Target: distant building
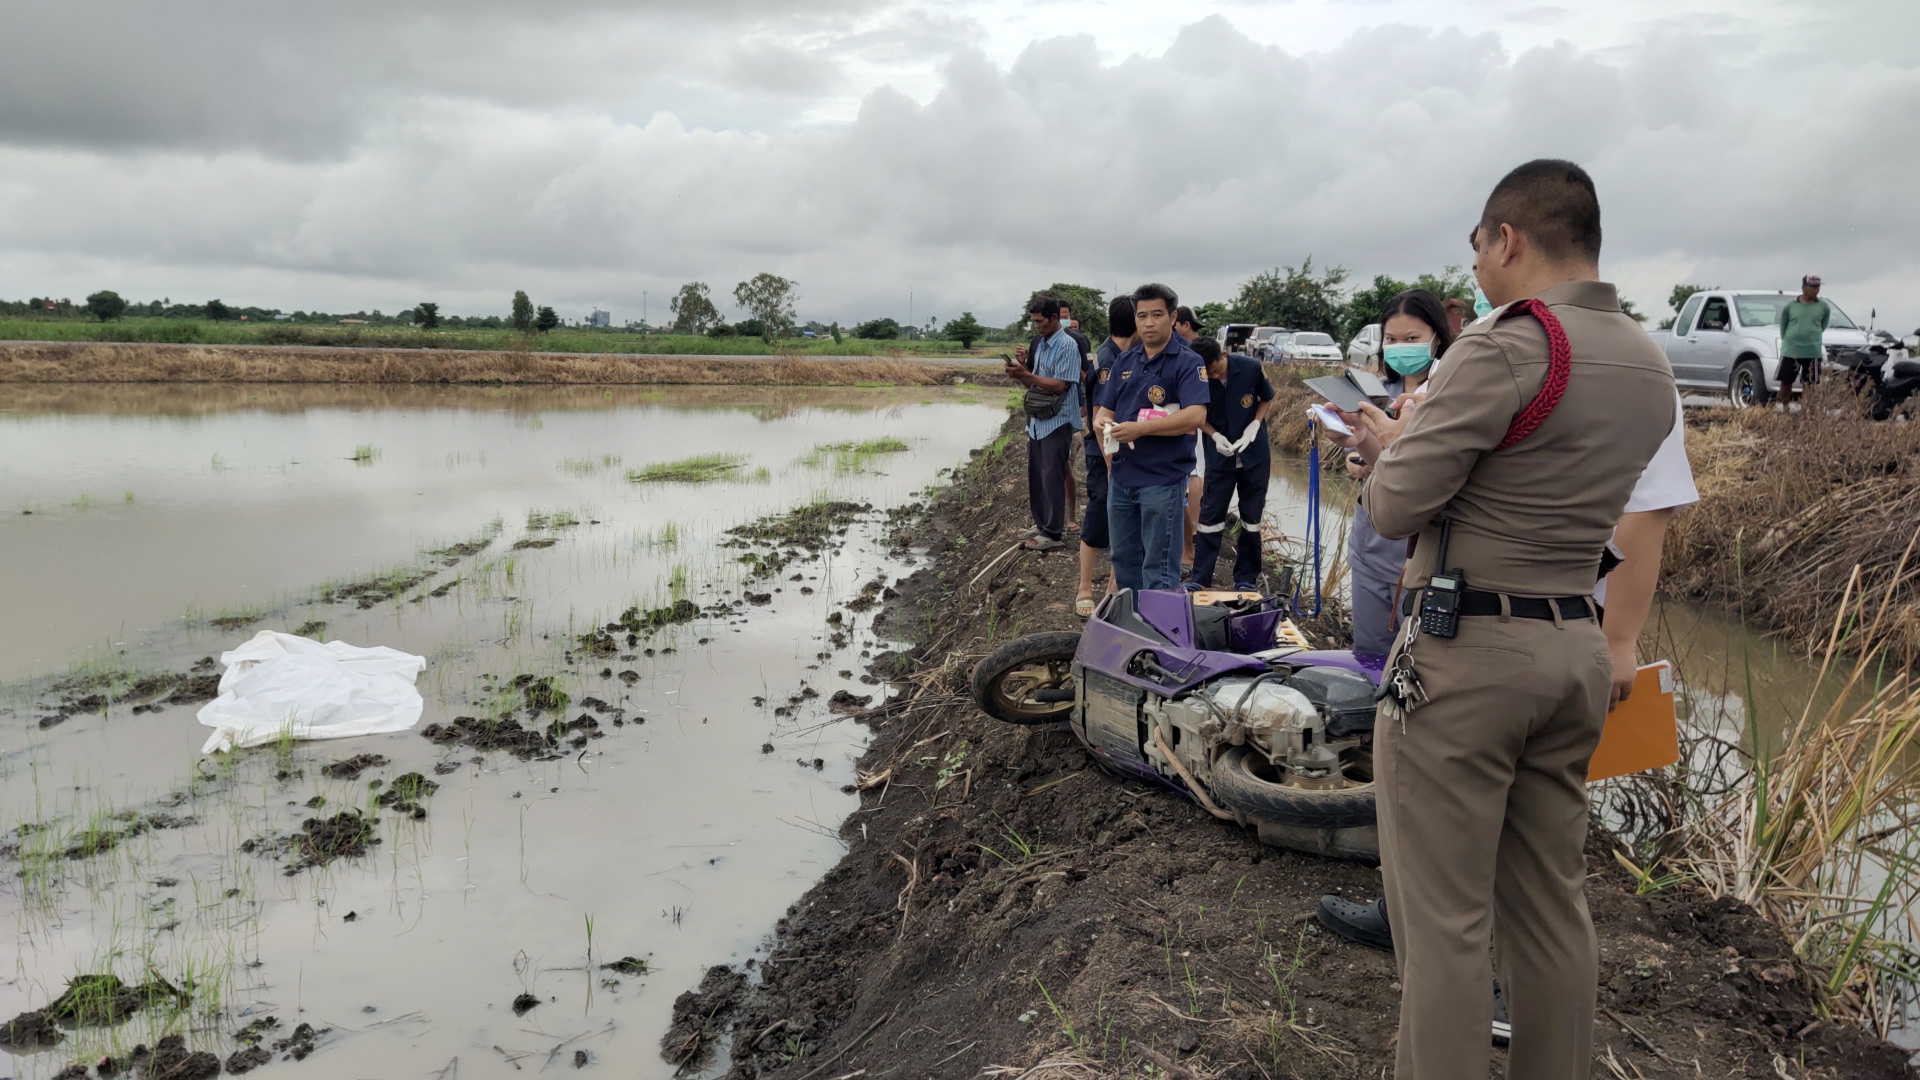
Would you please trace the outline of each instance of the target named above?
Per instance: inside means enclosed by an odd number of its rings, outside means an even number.
[[[611,316],[610,312],[595,308],[588,319],[588,326],[600,328],[611,328]]]

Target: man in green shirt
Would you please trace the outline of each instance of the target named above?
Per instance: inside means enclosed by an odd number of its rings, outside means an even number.
[[[1777,323],[1781,338],[1781,358],[1778,370],[1779,398],[1784,410],[1790,411],[1796,396],[1794,386],[1796,379],[1803,380],[1808,388],[1818,383],[1824,351],[1823,332],[1830,322],[1830,308],[1819,297],[1821,278],[1814,275],[1804,276],[1800,296],[1782,306]]]

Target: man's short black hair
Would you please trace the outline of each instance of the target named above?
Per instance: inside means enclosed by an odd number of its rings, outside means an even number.
[[[1215,339],[1209,336],[1196,337],[1188,347],[1198,354],[1206,365],[1210,366],[1221,358],[1222,352],[1221,344]]]
[[[1182,305],[1177,308],[1175,320],[1176,325],[1183,324],[1199,329],[1197,319],[1191,307]]]
[[[1149,283],[1141,286],[1134,291],[1131,298],[1135,305],[1150,300],[1160,300],[1169,312],[1174,312],[1178,306],[1178,295],[1169,287],[1159,283]]]
[[[1137,325],[1134,315],[1134,302],[1131,296],[1117,296],[1110,302],[1108,319],[1110,336],[1123,340],[1133,337],[1137,332]]]
[[[1503,223],[1524,235],[1551,261],[1581,260],[1598,262],[1602,242],[1601,213],[1594,184],[1588,173],[1576,163],[1557,159],[1536,159],[1513,169],[1499,182],[1489,196],[1478,228],[1490,238]]]
[[[1056,297],[1049,295],[1043,295],[1032,300],[1028,307],[1028,313],[1050,319],[1059,318],[1062,302]]]

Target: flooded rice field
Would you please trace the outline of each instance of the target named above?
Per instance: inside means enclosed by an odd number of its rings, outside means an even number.
[[[891,520],[999,429],[1004,390],[422,388],[8,387],[0,427],[0,919],[6,938],[0,1026],[0,1075],[50,1078],[73,1063],[125,1067],[140,1047],[151,1070],[201,1076],[208,1060],[244,1067],[324,1055],[323,1075],[501,1075],[609,1061],[629,1075],[658,1075],[674,1000],[711,966],[752,960],[786,907],[835,861],[865,728],[849,717],[885,694],[866,668],[887,645],[870,631],[873,613],[913,556],[893,543]],[[412,731],[201,756],[197,707],[212,695],[219,655],[267,629],[423,655],[424,716]]]
[[[0,968],[0,1076],[46,1079],[77,1063],[187,1077],[308,1057],[323,1075],[500,1076],[606,1062],[631,1075],[666,1075],[660,1054],[718,1034],[673,1004],[716,964],[754,969],[781,913],[836,861],[866,732],[857,715],[887,694],[868,667],[889,649],[872,620],[916,558],[896,538],[901,516],[978,447],[999,452],[1004,390],[299,386],[10,386],[0,404],[0,924],[10,961]],[[266,629],[423,655],[421,722],[405,732],[202,755],[198,707],[213,696],[220,656]],[[1694,722],[1774,733],[1814,695],[1814,668],[1720,615],[1667,603],[1660,617]],[[1294,558],[1309,558],[1305,462],[1278,457],[1269,508]],[[1344,542],[1346,489],[1336,479],[1321,492],[1322,555],[1329,565]]]

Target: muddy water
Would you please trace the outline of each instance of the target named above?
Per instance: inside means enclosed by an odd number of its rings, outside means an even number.
[[[155,971],[197,998],[193,1007],[77,1032],[49,1052],[0,1056],[0,1075],[37,1078],[172,1031],[225,1058],[241,1025],[267,1015],[281,1021],[268,1046],[302,1022],[328,1030],[307,1069],[330,1075],[493,1075],[571,1067],[577,1051],[634,1075],[665,1075],[656,1053],[674,1002],[711,965],[749,960],[786,907],[836,860],[863,729],[826,708],[836,690],[864,697],[882,689],[862,680],[873,612],[846,605],[910,569],[887,551],[885,518],[991,438],[1005,414],[998,394],[885,390],[604,391],[295,387],[225,393],[73,388],[10,397],[0,427],[0,668],[13,682],[0,706],[0,844],[13,844],[0,891],[11,962],[0,968],[0,1020],[48,1003],[74,974],[111,971],[132,983]],[[43,727],[50,678],[180,672],[259,631],[318,623],[328,638],[425,654],[423,726],[500,709],[514,675],[548,676],[603,733],[549,762],[432,744],[417,731],[200,759],[196,707],[132,698]],[[836,549],[798,558],[775,578],[749,584],[725,530],[823,497],[870,503]],[[368,809],[379,841],[369,855],[291,874],[273,843],[311,818]],[[682,596],[704,607],[698,619],[659,630],[618,657],[568,659],[569,640],[633,605],[660,607]],[[626,472],[703,453],[740,456],[731,478],[707,484],[632,483]],[[406,771],[438,781],[421,821],[371,802]],[[320,584],[391,580],[432,572],[373,605],[321,599]],[[819,444],[887,436],[910,447],[864,460],[808,459]],[[391,759],[353,778],[326,776],[320,766],[359,753]],[[109,851],[74,860],[56,854],[107,832],[126,837]],[[627,956],[646,962],[646,973],[602,968]],[[727,607],[749,590],[766,602]]]

